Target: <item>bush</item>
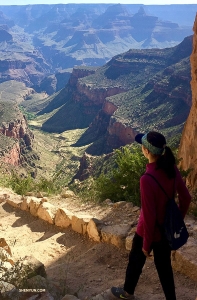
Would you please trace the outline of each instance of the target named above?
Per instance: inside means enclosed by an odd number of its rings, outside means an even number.
[[[34,188],[34,180],[29,174],[27,177],[23,177],[18,174],[14,172],[12,172],[10,179],[7,181],[9,181],[9,185],[13,190],[13,191],[17,193],[17,194],[24,195],[28,192],[33,190]]]
[[[116,158],[117,168],[112,170],[107,174],[101,174],[98,178],[95,183],[95,188],[100,199],[100,200],[104,200],[108,198],[115,202],[122,200],[129,201],[133,202],[136,206],[140,204],[140,188],[139,184],[141,175],[145,172],[145,167],[148,160],[143,156],[140,146],[125,147],[120,150],[115,150],[115,154]]]
[[[11,176],[8,181],[8,185],[13,189],[13,191],[20,195],[26,195],[28,191],[29,192],[33,191],[36,192],[41,191],[39,192],[44,192],[48,194],[54,194],[60,191],[61,189],[57,176],[53,176],[53,178],[51,179],[44,178],[42,177],[37,181],[29,175],[24,177],[14,172],[12,172]]]

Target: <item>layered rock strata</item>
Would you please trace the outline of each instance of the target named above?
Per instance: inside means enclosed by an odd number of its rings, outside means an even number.
[[[193,50],[190,58],[191,66],[191,74],[192,78],[191,82],[192,96],[192,106],[189,115],[185,124],[183,132],[178,155],[182,159],[180,165],[185,170],[192,169],[187,178],[188,184],[193,190],[197,188],[197,150],[196,152],[197,144],[197,138],[196,140],[197,132],[197,121],[196,117],[197,111],[197,14],[193,28],[194,33],[193,38]]]

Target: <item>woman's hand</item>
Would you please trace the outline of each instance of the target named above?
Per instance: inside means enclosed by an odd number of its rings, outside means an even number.
[[[147,258],[152,257],[152,255],[150,255],[150,253],[142,248],[142,251]]]

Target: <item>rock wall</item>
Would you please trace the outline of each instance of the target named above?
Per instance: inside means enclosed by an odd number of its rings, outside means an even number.
[[[197,14],[193,28],[194,33],[193,38],[193,50],[190,58],[191,66],[191,74],[192,78],[191,82],[192,96],[192,106],[187,120],[185,124],[180,145],[179,152],[179,158],[182,158],[181,167],[185,170],[191,168],[192,170],[189,175],[187,179],[189,185],[193,190],[197,188],[197,150],[196,152],[197,146],[197,91]]]
[[[29,129],[27,125],[27,122],[24,116],[20,119],[18,119],[11,122],[5,123],[7,122],[3,122],[0,127],[0,133],[4,138],[4,140],[1,139],[2,142],[0,154],[1,154],[0,160],[6,163],[16,166],[20,164],[21,160],[21,153],[23,152],[24,148],[24,147],[28,149],[32,149],[32,145],[33,139],[34,138],[33,134]],[[12,138],[12,145],[11,147],[10,141],[6,140],[5,137],[8,138]],[[20,142],[22,139],[23,143]]]
[[[19,143],[18,141],[9,152],[4,154],[4,155],[1,160],[5,163],[7,163],[14,166],[18,166],[20,163],[20,151],[21,153]]]

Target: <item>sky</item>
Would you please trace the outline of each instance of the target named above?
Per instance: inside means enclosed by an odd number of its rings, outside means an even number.
[[[159,5],[163,5],[168,4],[166,5],[175,4],[197,4],[197,0],[0,0],[0,5],[19,5],[38,4],[56,4],[63,3],[61,4],[74,3],[80,4],[85,3],[110,3],[133,4],[137,4],[152,5],[150,4]]]

